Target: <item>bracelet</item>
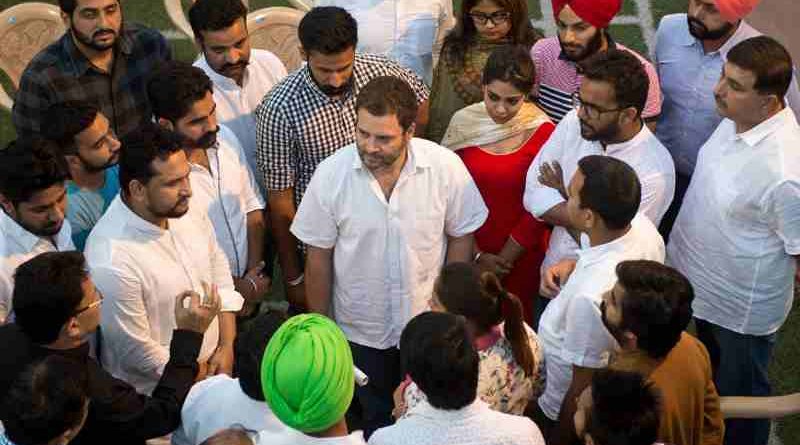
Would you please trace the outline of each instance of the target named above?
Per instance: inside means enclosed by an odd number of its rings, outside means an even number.
[[[473,259],[473,262],[477,263],[479,260],[483,253],[482,251],[478,251],[475,255]]]
[[[253,293],[257,293],[258,289],[258,288],[255,282],[251,277],[247,276],[243,277],[249,282],[253,289]]]
[[[299,285],[304,282],[304,273],[301,273],[298,277],[292,280],[287,281],[287,285],[290,287],[294,287]]]

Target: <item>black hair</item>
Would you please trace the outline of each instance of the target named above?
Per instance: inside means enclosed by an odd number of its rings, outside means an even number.
[[[650,80],[642,62],[628,50],[616,49],[611,48],[607,51],[601,51],[587,59],[582,65],[584,78],[594,81],[609,83],[614,91],[614,97],[618,108],[634,108],[637,112],[637,116],[640,116],[647,102]]]
[[[590,155],[579,160],[578,165],[580,171],[585,177],[583,185],[579,193],[581,207],[590,209],[599,215],[609,229],[616,230],[622,229],[628,226],[635,216],[639,208],[641,199],[641,185],[635,172],[629,165],[622,161],[608,156]]]
[[[10,142],[5,149],[0,151],[0,192],[15,206],[30,199],[35,194],[56,185],[63,185],[69,174],[59,155],[55,142],[40,137],[30,136]]]
[[[590,435],[596,445],[652,445],[657,441],[660,421],[660,395],[657,389],[641,375],[637,373],[602,369],[594,374],[591,385],[592,407],[586,416],[586,424],[585,433]]]
[[[19,375],[10,388],[3,404],[3,424],[7,438],[17,445],[39,445],[47,443],[64,434],[67,430],[76,429],[83,420],[88,402],[88,380],[86,368],[76,361],[53,354],[29,366]]]
[[[98,107],[88,102],[77,100],[75,101],[67,101],[51,105],[46,111],[44,121],[49,123],[41,128],[43,136],[55,142],[54,146],[60,155],[75,155],[79,151],[74,138],[93,124],[99,113]]]
[[[15,284],[12,295],[12,307],[14,308],[15,322],[24,333],[34,342],[40,344],[48,344],[56,341],[63,326],[75,313],[84,297],[83,283],[89,276],[85,259],[82,253],[76,251],[42,253],[20,265],[15,271]]]
[[[236,337],[235,358],[235,364],[239,377],[239,383],[244,393],[252,399],[261,401],[265,400],[260,381],[260,366],[265,349],[269,341],[276,331],[286,319],[285,315],[279,312],[269,312],[260,315],[253,319],[242,333]]]
[[[66,13],[71,17],[75,9],[77,8],[79,0],[58,0],[59,6],[62,12]],[[117,0],[117,4],[121,6],[119,0]]]
[[[458,410],[472,403],[476,399],[479,368],[479,358],[470,338],[464,318],[450,313],[426,312],[413,318],[406,326],[401,335],[400,344],[400,354],[401,366],[426,396],[430,404],[435,408],[447,410]]]
[[[790,54],[778,41],[771,37],[762,35],[744,40],[737,44],[728,52],[727,61],[745,70],[752,72],[756,78],[754,89],[762,94],[775,94],[782,102],[791,84],[793,73],[793,64]]]
[[[416,96],[407,82],[394,76],[378,76],[369,81],[359,92],[356,102],[356,111],[364,108],[374,116],[385,116],[394,114],[403,130],[408,130],[417,118],[418,106]]]
[[[679,341],[682,333],[687,327],[692,317],[692,303],[694,296],[692,287],[688,279],[675,269],[654,261],[636,260],[620,262],[616,268],[618,282],[625,292],[622,301],[622,328],[636,334],[638,347],[654,358],[663,358]]]
[[[188,12],[188,19],[196,39],[202,42],[203,38],[202,31],[219,31],[230,27],[238,20],[243,19],[246,26],[247,8],[241,0],[198,0],[193,3]]]
[[[148,98],[155,118],[164,118],[174,123],[185,116],[195,103],[203,99],[208,93],[213,91],[212,81],[204,71],[186,62],[176,61],[169,61],[161,64],[149,80],[147,86]]]
[[[535,362],[524,320],[524,309],[518,297],[507,292],[496,275],[489,272],[481,273],[472,263],[454,262],[444,266],[434,286],[435,295],[448,312],[463,316],[477,328],[476,335],[482,335],[505,320],[504,330],[505,336],[510,343],[515,361],[524,371],[527,376],[532,376],[535,370]]]
[[[325,55],[339,54],[351,48],[355,49],[358,39],[357,22],[344,8],[328,6],[326,7],[315,7],[305,14],[299,24],[298,33],[301,46],[308,57],[312,51]]]
[[[174,153],[182,150],[182,141],[178,135],[161,127],[153,122],[145,122],[138,128],[124,137],[122,141],[122,147],[120,151],[119,170],[120,189],[123,196],[128,196],[130,183],[135,180],[146,185],[155,174],[152,164],[156,159],[165,160]]]
[[[444,41],[442,51],[442,57],[456,67],[463,67],[466,54],[478,41],[478,32],[469,13],[482,0],[464,0],[461,7],[456,26],[449,32]],[[498,6],[511,14],[511,28],[508,33],[509,43],[521,45],[528,49],[542,36],[531,25],[528,13],[528,6],[526,0],[491,0]]]
[[[504,45],[493,50],[488,59],[484,68],[482,76],[482,84],[487,85],[494,81],[506,82],[511,84],[515,88],[527,96],[535,84],[535,66],[527,49],[520,45]]]

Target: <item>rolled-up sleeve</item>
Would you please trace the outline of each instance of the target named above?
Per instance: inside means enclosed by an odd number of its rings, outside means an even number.
[[[296,178],[297,154],[296,141],[289,120],[281,106],[277,105],[267,98],[256,110],[256,135],[257,139],[256,160],[259,169],[264,178],[264,185],[271,190],[283,190],[294,187]]]
[[[779,183],[767,196],[765,202],[766,207],[764,210],[767,216],[770,226],[780,238],[783,242],[785,252],[789,255],[800,255],[800,182],[793,180],[789,180]]]
[[[451,237],[461,237],[474,232],[483,225],[488,216],[488,210],[477,187],[465,166],[458,156],[451,152],[447,152],[448,157],[452,159],[448,165],[451,178],[450,185],[447,189],[448,194],[445,222],[445,234]]]
[[[526,178],[526,185],[523,198],[524,207],[537,218],[541,218],[541,216],[553,207],[565,201],[559,192],[540,183],[538,179],[538,172],[541,165],[546,162],[561,161],[566,134],[573,129],[568,126],[571,120],[569,114],[559,124],[548,140],[539,152],[529,167]],[[569,178],[563,178],[566,184]]]

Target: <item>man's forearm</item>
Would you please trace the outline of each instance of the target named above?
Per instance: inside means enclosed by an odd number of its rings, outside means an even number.
[[[591,383],[592,376],[594,372],[594,369],[573,366],[573,377],[569,388],[563,399],[559,413],[559,418],[557,426],[552,432],[549,439],[548,444],[557,445],[570,445],[576,440],[576,436],[574,424],[574,416],[577,409],[577,399],[581,394]]]
[[[272,191],[268,192],[270,196],[269,200],[271,213],[272,232],[278,254],[278,258],[284,278],[288,281],[296,278],[303,272],[301,267],[297,250],[297,240],[291,232],[290,227],[295,215],[294,194],[293,188],[288,190]]]
[[[472,261],[473,257],[474,237],[472,233],[459,237],[448,237],[446,263],[461,262],[468,262]]]
[[[233,347],[236,335],[236,317],[235,312],[220,312],[218,316],[219,318],[219,338],[218,347]]]
[[[554,226],[560,226],[564,228],[576,242],[580,243],[580,232],[570,224],[565,201],[554,206],[540,216],[540,219]]]
[[[426,129],[429,121],[429,101],[427,100],[420,104],[419,105],[418,112],[415,121],[415,136],[420,137],[425,134]]]
[[[247,231],[248,253],[247,270],[251,269],[264,260],[264,255],[266,231],[266,219],[263,210],[256,210],[247,214]]]
[[[332,249],[324,249],[311,246],[308,246],[308,251],[305,272],[305,285],[307,304],[310,311],[325,315],[329,315],[333,276],[332,253]]]

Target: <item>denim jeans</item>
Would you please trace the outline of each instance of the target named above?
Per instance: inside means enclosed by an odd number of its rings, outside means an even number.
[[[764,336],[757,336],[740,334],[700,319],[695,319],[698,337],[708,350],[712,365],[715,384],[720,396],[769,396],[771,390],[769,381],[768,370],[776,337],[775,333]],[[766,445],[769,439],[770,421],[765,419],[730,419],[725,422],[725,445]]]

